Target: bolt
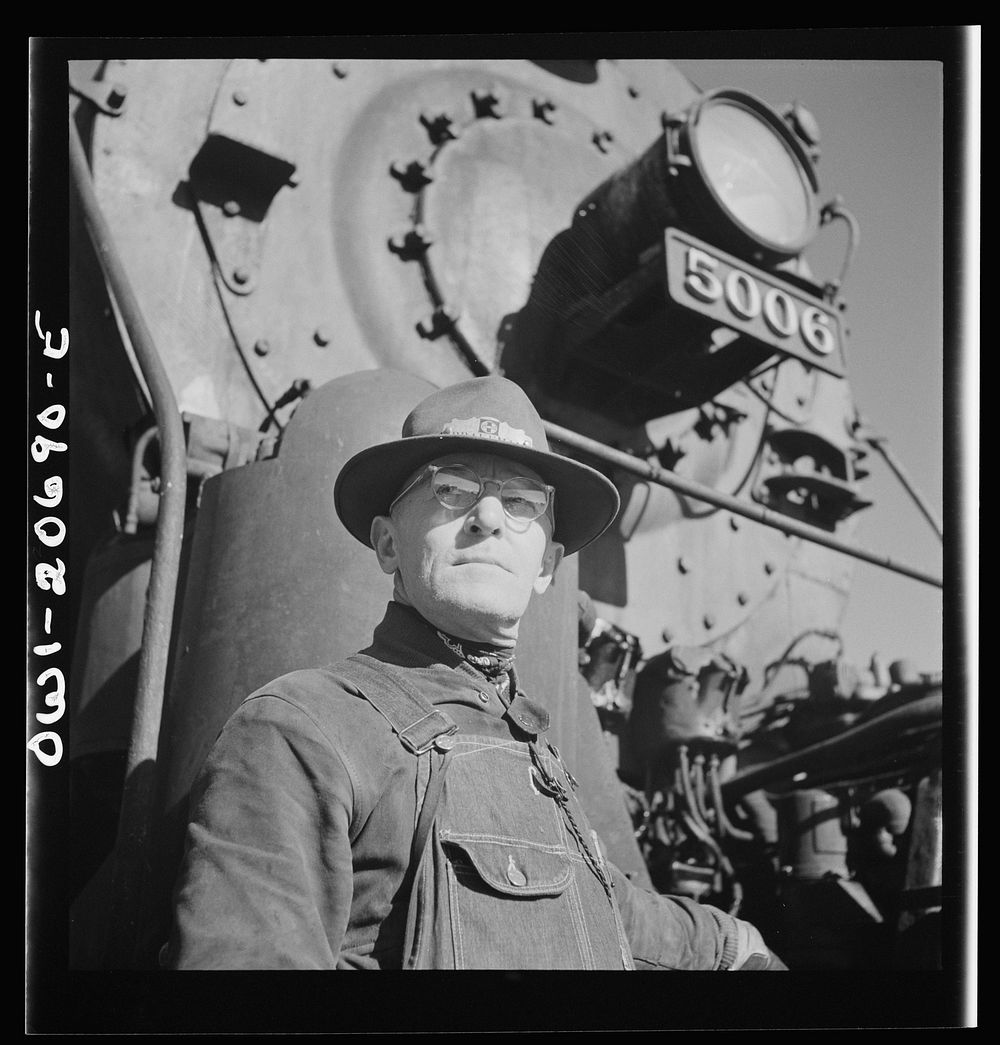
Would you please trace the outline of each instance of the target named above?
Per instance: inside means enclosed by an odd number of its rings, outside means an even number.
[[[240,212],[240,206],[238,202],[234,200],[227,200],[223,205],[222,209],[225,215],[230,216],[237,216]]]
[[[314,332],[313,339],[318,346],[323,347],[329,345],[332,339],[330,334],[327,328],[323,326],[318,326]]]
[[[408,261],[418,260],[426,254],[431,242],[422,228],[418,226],[417,228],[407,231],[403,237],[389,240],[388,245],[389,249],[403,260]]]
[[[486,117],[499,119],[500,115],[497,111],[499,100],[498,96],[492,91],[481,93],[477,91],[471,91],[471,97],[476,118],[482,118]]]
[[[532,101],[532,107],[533,115],[547,124],[552,124],[551,115],[554,111],[556,107],[554,103],[549,100],[540,100],[536,99]]]
[[[232,276],[233,280],[240,285],[246,285],[250,280],[250,274],[248,270],[242,267],[234,270]]]
[[[457,315],[445,306],[438,308],[428,317],[420,321],[416,324],[417,333],[424,339],[433,340],[453,330],[457,321]]]
[[[427,132],[432,145],[440,145],[449,140],[454,140],[457,136],[452,128],[453,122],[445,113],[432,118],[421,113],[419,119]]]
[[[424,165],[414,160],[404,170],[400,170],[394,163],[390,165],[390,175],[397,179],[405,190],[412,193],[417,193],[434,180],[427,174]]]
[[[232,96],[233,102],[238,106],[244,106],[247,102],[247,97],[243,91],[235,91]]]
[[[266,356],[270,351],[270,343],[265,339],[258,339],[254,345],[254,350],[257,355],[261,357]]]
[[[614,140],[611,133],[606,131],[600,131],[593,134],[591,139],[594,145],[603,153],[608,153],[607,145]]]

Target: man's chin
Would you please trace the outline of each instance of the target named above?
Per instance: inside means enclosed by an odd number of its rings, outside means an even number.
[[[446,601],[442,601],[432,609],[434,616],[441,620],[448,619],[451,627],[440,626],[445,630],[460,637],[487,642],[516,637],[518,624],[527,607],[527,600],[523,597],[504,592],[496,583],[464,586],[462,591],[452,593]]]

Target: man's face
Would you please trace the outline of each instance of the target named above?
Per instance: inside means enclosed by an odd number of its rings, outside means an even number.
[[[384,572],[395,575],[395,597],[411,605],[435,626],[459,638],[500,644],[512,644],[532,593],[546,590],[562,554],[562,546],[552,541],[552,522],[548,512],[535,520],[511,519],[504,511],[496,485],[488,484],[480,500],[468,510],[449,509],[438,502],[427,479],[418,483],[394,505],[391,516],[377,517],[372,525],[372,543]],[[491,454],[461,453],[435,459],[434,465],[463,463],[485,479],[500,481],[517,476],[540,477],[528,467]],[[403,489],[423,470],[411,474]]]

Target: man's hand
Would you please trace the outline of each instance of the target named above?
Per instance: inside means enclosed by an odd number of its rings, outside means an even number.
[[[734,918],[733,920],[736,930],[737,950],[735,959],[730,967],[730,971],[787,971],[787,966],[767,947],[758,929],[749,922]]]

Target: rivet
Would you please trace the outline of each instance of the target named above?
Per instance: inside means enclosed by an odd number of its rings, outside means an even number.
[[[238,202],[234,200],[228,200],[223,204],[222,211],[228,216],[237,216],[240,212],[240,206]]]
[[[347,70],[336,63],[333,63],[331,67],[333,75],[339,79],[343,79],[348,75]]]
[[[238,106],[244,106],[247,102],[247,97],[243,91],[235,91],[232,96],[233,102]]]
[[[689,564],[685,558],[682,556],[677,559],[677,567],[680,573],[684,574],[688,573],[690,568]]]
[[[764,562],[764,569],[765,573],[769,575],[774,573],[774,565],[770,561]]]
[[[703,626],[707,629],[713,628],[715,624],[715,620],[713,616],[707,613],[703,618]]]
[[[232,277],[235,282],[240,285],[244,285],[248,283],[250,279],[250,274],[248,270],[244,268],[238,268],[233,271]]]
[[[737,595],[737,600],[740,605],[746,605],[748,598],[745,592],[739,592]]]
[[[314,341],[318,346],[323,347],[329,345],[332,339],[327,327],[321,326],[314,331],[313,337]]]
[[[669,628],[663,628],[661,632],[661,638],[664,643],[669,644],[673,641],[674,635],[673,631]]]
[[[270,351],[270,343],[265,339],[258,339],[254,345],[254,351],[257,355],[262,357],[267,355]]]
[[[111,88],[105,101],[110,108],[117,109],[124,104],[128,90],[120,84],[115,83]]]
[[[740,521],[734,516],[730,516],[729,522],[730,528],[734,531],[738,531],[740,527]]]

